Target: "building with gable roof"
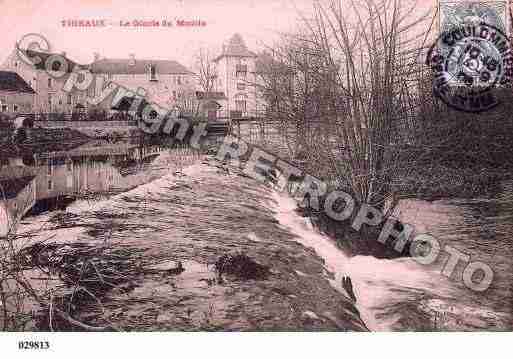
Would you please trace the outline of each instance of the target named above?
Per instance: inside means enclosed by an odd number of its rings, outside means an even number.
[[[85,67],[68,58],[65,52],[59,53],[49,53],[31,50],[26,50],[16,47],[13,51],[2,65],[3,69],[17,73],[35,92],[32,110],[25,112],[40,113],[71,113],[78,107],[83,109],[86,104],[86,93],[75,89],[70,92],[63,91],[64,85],[70,74],[76,67],[81,68]],[[62,76],[58,77],[51,76],[46,69],[47,64],[52,64],[52,70],[62,72]],[[67,64],[61,69],[61,62]],[[58,57],[59,61],[52,61]]]
[[[0,112],[9,114],[24,113],[29,113],[33,110],[35,92],[32,88],[20,75],[15,72],[9,71],[0,71]]]
[[[3,64],[2,68],[19,74],[35,91],[33,107],[31,112],[40,113],[64,113],[69,114],[81,111],[90,107],[86,97],[95,97],[100,90],[96,78],[100,76],[135,93],[142,87],[147,102],[156,103],[164,107],[170,107],[182,101],[188,97],[193,98],[195,94],[195,84],[194,73],[178,62],[171,60],[138,59],[132,54],[126,59],[114,59],[100,58],[99,54],[95,54],[94,62],[84,66],[66,57],[66,53],[49,53],[37,51],[20,49],[16,47]],[[86,91],[82,91],[75,88],[68,92],[63,90],[70,73],[76,69],[84,69],[90,71],[95,79]],[[106,111],[112,111],[112,95],[99,105]],[[62,71],[63,75],[57,78],[50,75],[46,68],[48,64],[52,65],[52,71]],[[59,61],[51,62],[56,56],[67,64],[64,68],[60,68]]]
[[[134,54],[130,54],[128,58],[120,59],[100,58],[98,54],[95,54],[95,61],[88,66],[90,70],[94,75],[103,77],[134,92],[141,88],[144,89],[144,96],[147,103],[155,103],[165,108],[170,108],[181,103],[184,99],[194,97],[195,89],[195,82],[194,73],[184,66],[176,61],[170,60],[162,60],[142,59],[136,58]],[[105,101],[106,110],[112,110],[112,101]]]

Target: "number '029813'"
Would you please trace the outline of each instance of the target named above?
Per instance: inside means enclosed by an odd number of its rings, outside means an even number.
[[[50,348],[50,343],[47,341],[19,341],[18,344],[18,348],[22,350],[45,350]]]

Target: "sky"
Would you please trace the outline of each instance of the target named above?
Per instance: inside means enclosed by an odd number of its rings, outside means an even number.
[[[200,48],[207,48],[216,55],[221,52],[222,46],[235,33],[240,33],[250,50],[257,52],[279,40],[280,34],[294,32],[301,22],[300,16],[309,17],[312,11],[314,0],[54,0],[0,0],[0,29],[2,36],[0,43],[0,65],[13,50],[16,42],[29,33],[41,34],[50,43],[50,52],[66,52],[66,56],[79,63],[86,64],[93,61],[95,52],[106,58],[128,58],[131,53],[140,59],[164,59],[175,60],[192,69],[194,65],[194,56],[198,53]],[[160,22],[165,19],[175,23],[177,19],[186,20],[200,20],[206,22],[206,27],[120,27],[120,21],[127,22],[156,20]],[[62,20],[105,20],[108,25],[104,27],[62,27]],[[435,5],[437,0],[417,0],[417,10],[420,15]],[[416,0],[402,0],[403,6]],[[350,0],[340,0],[347,5]],[[318,0],[325,3],[330,0]]]
[[[51,51],[58,52],[65,51],[68,57],[80,63],[88,63],[93,61],[94,53],[98,52],[102,57],[113,58],[126,58],[132,53],[138,58],[169,59],[178,61],[190,67],[199,48],[204,47],[220,52],[223,44],[236,32],[240,33],[251,50],[256,51],[278,39],[278,33],[293,31],[297,23],[298,12],[307,13],[311,8],[312,0],[160,0],[152,1],[130,0],[0,0],[2,11],[0,18],[0,28],[2,35],[0,46],[0,64],[14,48],[15,42],[21,40],[26,33],[37,33],[43,35],[49,42]],[[120,21],[147,20],[162,20],[167,19],[173,22],[178,19],[189,20],[201,20],[207,22],[205,27],[171,28],[127,28],[118,26]],[[75,20],[103,19],[112,25],[102,28],[62,27],[61,20]]]

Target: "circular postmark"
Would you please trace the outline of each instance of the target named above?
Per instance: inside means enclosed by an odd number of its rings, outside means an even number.
[[[494,91],[509,84],[513,75],[513,55],[510,48],[509,40],[503,32],[495,26],[484,23],[469,22],[443,31],[433,46],[429,50],[426,63],[433,71],[433,91],[435,96],[454,109],[466,112],[482,112],[491,109],[499,104],[499,100]]]

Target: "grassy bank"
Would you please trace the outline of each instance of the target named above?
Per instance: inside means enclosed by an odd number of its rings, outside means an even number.
[[[400,187],[403,198],[415,198],[430,201],[452,198],[473,198],[491,195],[497,191],[501,181],[511,179],[511,170],[506,169],[486,168],[458,168],[441,165],[430,167],[421,167],[417,168],[411,173],[402,177]]]

